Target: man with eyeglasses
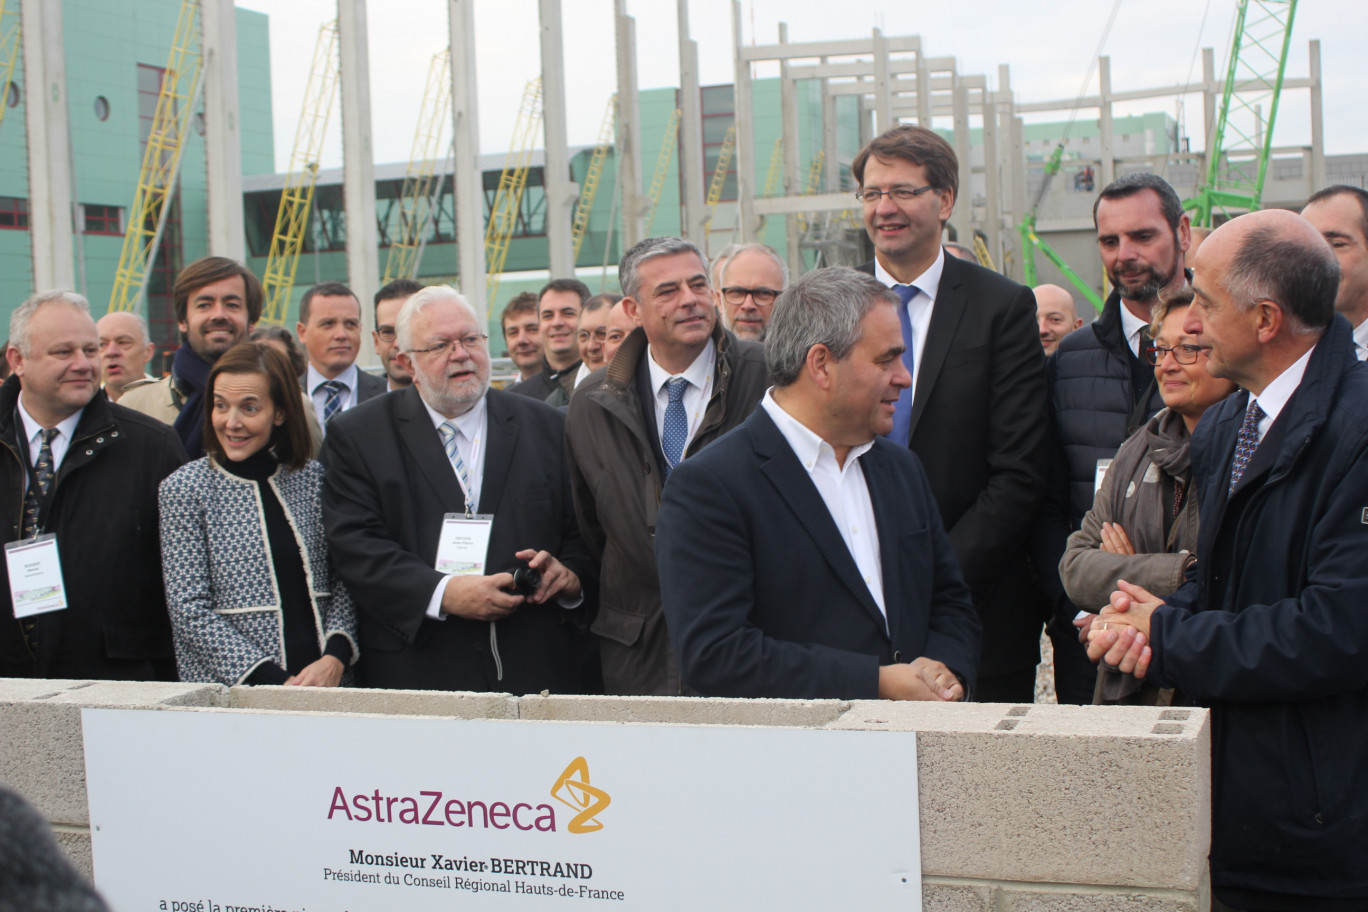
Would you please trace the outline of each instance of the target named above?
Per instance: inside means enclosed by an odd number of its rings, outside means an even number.
[[[387,390],[393,391],[411,386],[413,378],[401,365],[398,358],[399,352],[395,327],[398,315],[404,303],[424,286],[411,279],[396,279],[383,286],[374,296],[375,318],[375,328],[373,332],[373,342],[378,357],[383,367],[387,381]]]
[[[334,420],[321,458],[327,470],[322,506],[332,556],[359,609],[359,658],[357,673],[363,687],[565,694],[579,689],[575,628],[595,572],[575,523],[563,450],[564,413],[532,399],[489,388],[490,358],[487,336],[470,305],[450,286],[431,286],[410,296],[395,321],[400,364],[415,378],[412,387],[364,403]]]
[[[740,339],[759,342],[764,340],[765,331],[775,300],[788,284],[788,267],[775,251],[766,245],[757,242],[737,246],[721,270],[720,289],[724,325]]]
[[[866,229],[876,257],[862,268],[899,294],[898,314],[906,348],[902,357],[913,380],[896,404],[891,440],[916,452],[926,470],[941,516],[983,624],[983,648],[976,697],[985,702],[1032,702],[1041,627],[1048,607],[1027,561],[1027,542],[1047,476],[1048,404],[1032,291],[985,268],[944,254],[942,233],[957,200],[959,165],[953,148],[937,132],[918,126],[898,125],[872,141],[852,162]]]
[[[605,293],[588,298],[581,312],[576,339],[582,363],[575,378],[575,387],[579,387],[589,375],[607,364],[605,352],[608,334],[608,322],[612,307],[622,299],[620,295]]]

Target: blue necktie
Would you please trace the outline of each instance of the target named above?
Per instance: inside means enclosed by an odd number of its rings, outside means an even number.
[[[324,404],[323,415],[323,421],[326,426],[342,409],[342,398],[348,390],[345,384],[335,380],[322,383],[320,387],[326,391],[327,397]]]
[[[906,349],[901,358],[910,375],[912,375],[915,361],[913,329],[911,325],[908,304],[917,294],[919,290],[915,285],[896,285],[892,287],[902,300],[898,310],[902,333]],[[901,446],[909,445],[912,422],[913,400],[913,390],[910,386],[902,390],[895,408],[893,419],[893,426],[887,438]]]
[[[671,378],[667,383],[668,404],[665,412],[662,439],[662,447],[666,462],[665,474],[667,478],[670,472],[682,459],[688,432],[688,423],[686,411],[683,404],[683,396],[690,382],[682,377]]]
[[[1228,492],[1232,492],[1243,475],[1259,443],[1258,424],[1265,414],[1255,399],[1250,399],[1245,418],[1238,432],[1236,446],[1232,463],[1231,476]]]

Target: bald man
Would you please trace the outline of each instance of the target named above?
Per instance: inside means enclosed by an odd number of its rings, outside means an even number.
[[[1074,330],[1082,327],[1083,321],[1077,314],[1076,304],[1071,294],[1061,286],[1050,284],[1043,284],[1032,289],[1036,300],[1037,317],[1040,340],[1047,357],[1053,354],[1064,337]]]
[[[118,401],[126,385],[146,378],[146,368],[155,352],[155,346],[150,342],[147,322],[142,316],[129,312],[113,312],[107,314],[96,323],[99,347],[99,368],[106,396],[112,401]]]

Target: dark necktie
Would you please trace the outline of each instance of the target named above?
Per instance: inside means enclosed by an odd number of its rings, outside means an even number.
[[[320,386],[327,394],[323,410],[323,421],[326,426],[342,409],[342,400],[348,389],[346,385],[338,381],[333,380],[324,382]]]
[[[687,414],[683,404],[683,396],[690,382],[682,377],[671,378],[667,383],[668,404],[665,412],[662,437],[662,448],[666,461],[665,474],[667,478],[672,469],[681,461],[688,433],[688,425]]]
[[[24,502],[23,538],[34,538],[39,532],[39,505],[48,493],[55,475],[51,441],[59,431],[55,429],[43,429],[40,433],[42,440],[37,459],[30,476]]]
[[[918,294],[919,288],[911,285],[897,285],[892,288],[899,296],[901,301],[898,312],[905,348],[902,360],[911,376],[915,365],[914,340],[909,311],[909,303]],[[907,446],[910,438],[914,393],[910,386],[901,391],[895,407],[892,428],[887,438],[901,446]]]
[[[1256,400],[1250,399],[1245,418],[1239,430],[1231,470],[1231,477],[1228,492],[1232,492],[1243,475],[1259,443],[1258,424],[1265,415]]]

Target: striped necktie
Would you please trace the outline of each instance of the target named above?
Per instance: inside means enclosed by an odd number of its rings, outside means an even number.
[[[331,380],[318,385],[328,393],[323,410],[323,421],[326,426],[342,409],[343,398],[349,389],[346,385],[338,381]]]
[[[471,480],[466,466],[461,456],[458,440],[461,433],[453,421],[445,421],[438,428],[446,452],[456,472],[466,499],[467,512],[472,512],[474,506],[471,494]]]

